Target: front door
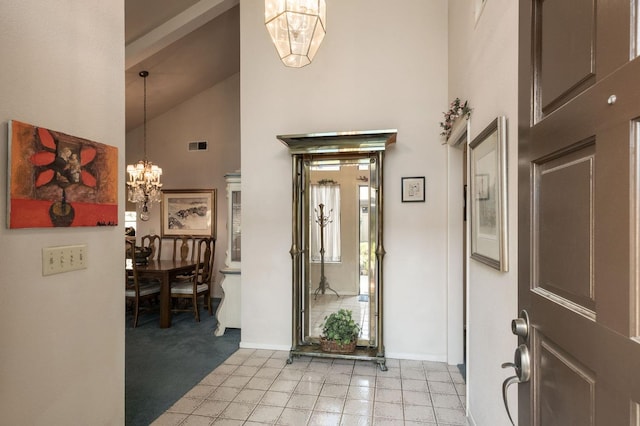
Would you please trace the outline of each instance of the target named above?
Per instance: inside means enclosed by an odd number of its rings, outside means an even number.
[[[529,334],[519,340],[528,347],[532,366],[530,380],[519,385],[519,425],[553,426],[622,425],[640,426],[640,260],[640,161],[638,151],[640,139],[640,59],[636,59],[638,48],[638,0],[520,0],[519,213],[519,306],[528,312],[530,323]]]

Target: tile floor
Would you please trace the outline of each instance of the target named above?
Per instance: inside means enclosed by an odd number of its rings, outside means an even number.
[[[291,365],[286,365],[287,351],[240,349],[153,422],[153,426],[178,425],[316,425],[320,426],[341,425],[468,425],[465,415],[465,383],[457,367],[435,362],[387,359],[388,371],[383,372],[372,362],[322,358],[298,357]]]

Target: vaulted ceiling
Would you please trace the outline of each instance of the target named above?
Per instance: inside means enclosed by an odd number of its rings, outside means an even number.
[[[159,115],[238,72],[240,67],[239,0],[125,0],[125,46],[126,128],[127,132],[143,124],[143,78],[138,75],[144,69],[150,73],[147,79],[147,120]]]

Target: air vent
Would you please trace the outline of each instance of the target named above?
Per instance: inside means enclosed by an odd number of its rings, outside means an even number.
[[[208,142],[206,141],[196,141],[194,142],[189,142],[188,145],[188,150],[191,151],[207,151],[208,147]]]

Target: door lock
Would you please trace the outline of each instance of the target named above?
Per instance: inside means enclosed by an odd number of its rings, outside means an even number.
[[[509,377],[503,382],[502,389],[503,400],[510,422],[515,425],[509,409],[507,397],[507,390],[509,386],[515,383],[520,383],[529,382],[531,374],[530,356],[528,348],[525,344],[521,344],[516,350],[514,356],[514,363],[503,363],[502,368],[514,367],[516,375]]]
[[[528,314],[526,310],[521,310],[519,318],[512,320],[511,326],[513,334],[521,337],[527,340],[529,335],[529,331],[530,325],[529,318]]]

